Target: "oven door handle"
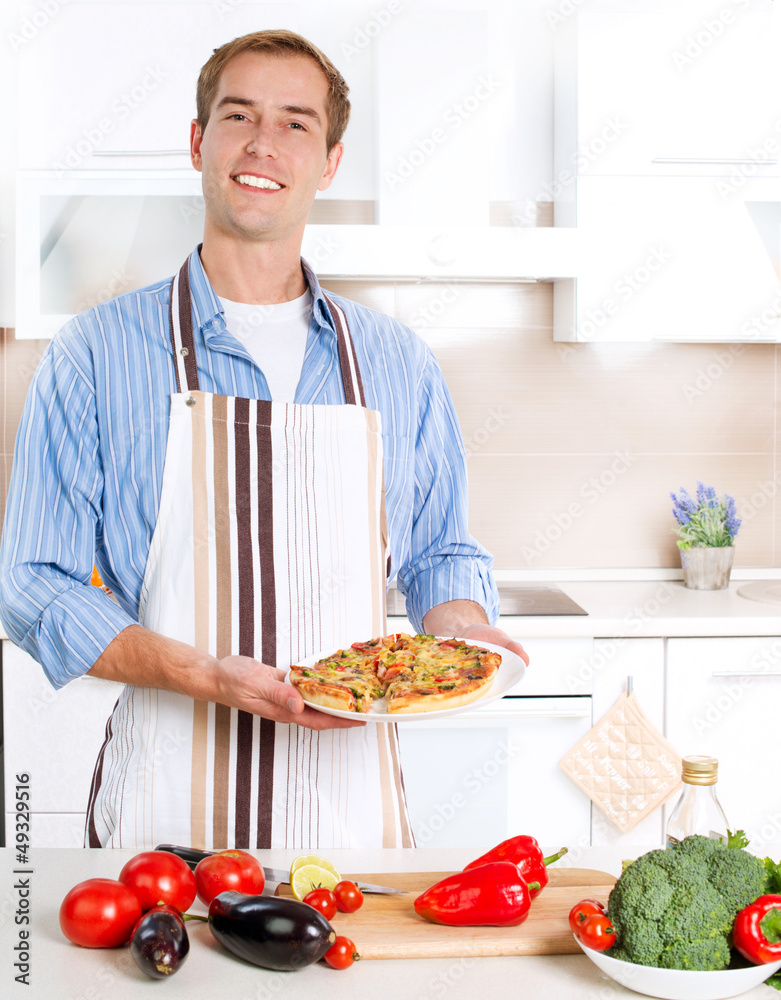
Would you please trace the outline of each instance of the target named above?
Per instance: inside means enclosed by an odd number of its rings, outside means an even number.
[[[514,721],[529,718],[583,718],[592,716],[590,708],[577,708],[556,710],[541,708],[527,708],[510,711],[482,711],[478,714],[461,716],[465,719],[476,722],[483,720],[491,720]]]
[[[413,725],[427,725],[439,727],[478,726],[487,723],[502,722],[510,724],[538,718],[561,719],[592,718],[592,700],[590,696],[565,697],[526,697],[510,696],[483,709],[477,709],[447,718],[425,720],[420,717],[414,720],[406,720],[400,716],[397,721],[398,726]]]

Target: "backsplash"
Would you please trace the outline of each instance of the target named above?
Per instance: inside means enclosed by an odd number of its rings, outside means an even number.
[[[781,476],[779,433],[781,428],[777,369],[780,344],[564,344],[552,340],[552,284],[328,281],[324,286],[391,314],[414,328],[429,344],[441,363],[457,408],[469,456],[471,530],[494,554],[497,569],[523,569],[679,567],[669,493],[683,486],[693,492],[698,478],[735,497],[743,523],[737,539],[735,567],[781,567],[781,543],[778,538]],[[4,510],[16,430],[27,387],[46,341],[16,341],[10,329],[0,331],[0,385],[2,389],[2,461],[0,465],[0,504]]]

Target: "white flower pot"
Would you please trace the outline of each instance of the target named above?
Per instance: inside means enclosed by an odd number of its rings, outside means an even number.
[[[728,588],[735,550],[734,546],[723,547],[695,547],[680,551],[684,583],[687,588],[703,590],[719,590]]]

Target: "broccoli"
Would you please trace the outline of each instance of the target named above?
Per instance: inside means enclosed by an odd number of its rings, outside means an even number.
[[[637,964],[676,969],[719,970],[727,966],[730,959],[729,935],[737,912],[766,891],[769,875],[764,862],[740,848],[730,848],[718,841],[696,836],[686,838],[673,849],[651,851],[627,866],[609,896],[608,911],[617,935],[616,943],[609,953],[613,957]]]
[[[700,836],[691,836],[682,841],[677,850],[704,859],[708,869],[708,878],[711,884],[717,887],[732,917],[759,897],[769,891],[768,871],[764,861],[743,849],[726,848],[720,840],[713,840]]]

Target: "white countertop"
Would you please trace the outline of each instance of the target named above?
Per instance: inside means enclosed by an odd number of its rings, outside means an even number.
[[[525,616],[505,616],[500,619],[501,626],[516,637],[640,637],[723,636],[766,636],[781,635],[781,606],[755,601],[739,596],[738,589],[750,581],[746,579],[733,580],[728,589],[721,591],[697,591],[686,588],[681,580],[669,579],[592,581],[582,580],[562,581],[552,578],[548,583],[557,585],[589,614],[585,615]],[[502,575],[504,583],[513,578],[506,570]],[[0,639],[6,638],[0,625]],[[397,623],[405,619],[389,619]]]
[[[514,637],[541,638],[586,637],[772,636],[781,634],[781,606],[764,603],[739,596],[738,589],[749,581],[743,580],[731,582],[728,589],[721,591],[699,591],[686,588],[680,579],[656,579],[655,580],[563,581],[551,580],[586,611],[586,615],[502,616],[497,623]],[[398,624],[407,620],[397,618],[388,620]],[[505,575],[504,583],[511,579]]]
[[[555,636],[620,637],[740,636],[781,634],[781,605],[773,605],[740,597],[737,590],[747,581],[732,582],[728,589],[720,591],[702,591],[687,589],[680,580],[651,580],[653,581],[561,582],[560,588],[587,612],[586,616],[507,617],[501,619],[506,630],[532,637]]]
[[[24,997],[36,1000],[107,1000],[158,997],[178,998],[225,997],[234,1000],[268,1000],[279,997],[316,997],[320,1000],[345,1000],[370,997],[374,1000],[419,1000],[446,996],[447,1000],[473,1000],[477,997],[543,997],[547,1000],[570,1000],[574,997],[638,997],[602,975],[583,955],[426,959],[360,962],[339,973],[321,962],[295,973],[278,973],[250,966],[219,947],[205,924],[190,922],[191,951],[184,966],[164,987],[143,976],[125,948],[106,950],[81,949],[67,942],[58,925],[59,904],[70,887],[90,877],[116,878],[124,862],[136,852],[120,850],[34,849],[29,854],[30,875],[16,876],[14,851],[5,848],[0,854],[0,994],[7,1000]],[[459,871],[474,855],[475,851],[419,849],[331,851],[327,854],[341,871]],[[14,982],[12,950],[19,937],[11,914],[18,901],[12,886],[17,878],[30,878],[30,987]],[[637,857],[648,848],[623,848],[590,848],[575,852],[571,864],[619,874],[622,857]],[[296,851],[276,850],[255,853],[266,865],[287,868]],[[760,986],[744,996],[772,1000],[767,987]],[[192,912],[206,912],[197,903]]]

